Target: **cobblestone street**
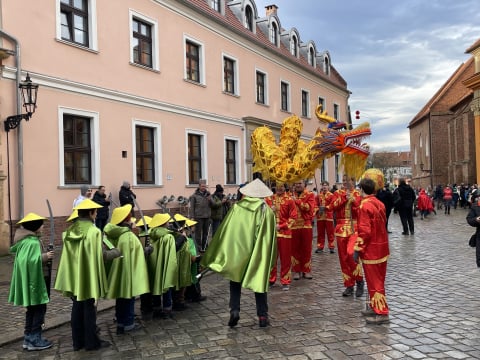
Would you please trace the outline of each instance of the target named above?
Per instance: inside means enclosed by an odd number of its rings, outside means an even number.
[[[365,306],[365,298],[342,298],[343,287],[337,254],[313,254],[313,280],[293,281],[289,291],[282,291],[278,284],[269,291],[269,310],[271,326],[265,329],[258,327],[253,292],[243,289],[240,322],[236,328],[231,329],[226,325],[229,317],[228,300],[228,282],[216,274],[206,276],[202,281],[203,294],[208,297],[205,302],[189,304],[188,310],[176,312],[173,319],[151,321],[143,324],[143,328],[131,334],[116,335],[112,302],[101,301],[98,319],[102,339],[112,342],[112,347],[96,352],[73,352],[69,325],[70,301],[55,294],[47,309],[45,337],[55,343],[51,349],[38,352],[22,351],[22,340],[24,310],[7,304],[10,258],[1,259],[0,327],[2,331],[0,359],[145,359],[341,359],[480,359],[480,272],[475,265],[475,251],[468,246],[468,240],[475,230],[465,222],[467,209],[452,210],[452,216],[444,215],[441,211],[423,221],[415,217],[415,235],[403,236],[398,214],[390,217],[390,257],[386,284],[387,298],[390,309],[390,323],[383,325],[367,325],[360,312]]]

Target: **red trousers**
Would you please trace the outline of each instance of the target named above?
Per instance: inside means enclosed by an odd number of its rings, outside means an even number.
[[[303,228],[299,229],[292,229],[292,267],[294,272],[311,273],[311,261],[312,251],[313,233],[312,228]]]
[[[291,282],[291,245],[292,239],[283,237],[277,237],[277,260],[272,268],[270,275],[269,282],[271,283],[275,283],[277,278],[277,268],[278,258],[280,261],[280,283],[283,285],[289,285]]]
[[[349,237],[343,237],[337,236],[337,249],[343,278],[344,286],[346,287],[350,287],[355,285],[356,281],[363,281],[362,268],[360,264],[355,263],[352,256],[348,255],[347,250],[348,241]]]
[[[367,285],[371,308],[378,314],[382,315],[386,315],[390,312],[386,301],[385,290],[385,282],[387,267],[387,261],[377,264],[367,264],[363,263],[363,268]]]
[[[324,249],[325,243],[325,236],[327,237],[328,241],[328,248],[333,250],[335,246],[334,241],[335,240],[334,233],[334,226],[333,221],[325,220],[317,220],[317,249]]]

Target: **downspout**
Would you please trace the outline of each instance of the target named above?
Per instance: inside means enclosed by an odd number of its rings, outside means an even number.
[[[429,136],[429,157],[430,181],[430,185],[433,192],[434,187],[433,182],[433,166],[432,168],[433,161],[432,156],[433,158],[432,143],[432,138],[431,119],[431,114],[428,118]]]
[[[23,218],[24,208],[24,183],[23,174],[24,176],[23,167],[23,134],[21,122],[17,129],[17,140],[18,162],[18,199],[19,215],[18,219]],[[18,40],[9,34],[0,29],[0,37],[5,38],[11,42],[15,45],[15,51],[16,83],[16,107],[17,109],[16,114],[22,114],[22,106],[20,92],[21,64],[20,46]],[[10,181],[10,174],[7,174],[8,178],[8,181]]]

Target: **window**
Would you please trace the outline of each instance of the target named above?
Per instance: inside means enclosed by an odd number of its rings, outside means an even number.
[[[213,9],[218,12],[221,13],[221,0],[211,0],[211,5],[212,9]]]
[[[335,120],[339,120],[339,106],[338,104],[334,104],[334,112],[333,116]]]
[[[132,20],[133,34],[132,32],[133,39],[132,44],[133,42],[133,62],[138,64],[152,68],[152,26],[144,21],[135,18]]]
[[[330,74],[330,62],[328,57],[326,55],[324,58],[323,69],[325,74],[328,75]]]
[[[231,58],[223,56],[223,66],[224,64],[223,72],[224,84],[223,89],[224,87],[224,92],[232,94],[237,94],[237,86],[236,79],[237,81],[236,65],[237,65],[235,60]]]
[[[88,0],[61,0],[60,5],[61,38],[63,40],[69,41],[86,47],[89,47],[89,17]]]
[[[335,180],[338,183],[342,182],[340,180],[339,165],[340,167],[340,156],[339,154],[335,154]]]
[[[245,9],[245,27],[249,30],[253,32],[254,28],[254,17],[252,8],[250,6],[246,6]]]
[[[203,147],[203,136],[199,134],[188,133],[188,184],[198,184],[200,179],[204,177],[204,173],[202,165]]]
[[[256,74],[256,102],[261,104],[265,104],[267,103],[266,98],[266,74],[259,71],[257,71]]]
[[[92,184],[92,155],[90,119],[91,118],[69,114],[63,114],[63,128],[64,172],[64,184]]]
[[[313,47],[309,47],[308,56],[308,62],[311,66],[315,66],[315,51]]]
[[[321,172],[320,174],[321,182],[323,182],[327,180],[327,161],[325,158],[322,162]],[[318,189],[317,189],[318,191],[320,190]]]
[[[270,42],[276,46],[278,47],[278,27],[276,23],[277,22],[272,21],[270,25]]]
[[[191,81],[200,82],[200,49],[198,45],[192,42],[187,40],[186,43],[186,78]]]
[[[283,81],[281,83],[281,110],[285,111],[289,111],[289,84]]]
[[[322,106],[322,112],[326,110],[325,103],[325,99],[321,97],[319,97],[318,100],[318,104]]]
[[[225,143],[225,155],[226,177],[226,184],[237,184],[237,153],[238,141],[230,139],[227,139]]]
[[[301,102],[302,116],[305,117],[309,117],[309,101],[310,103],[309,96],[309,92],[304,90],[302,90],[301,95]]]
[[[145,126],[135,126],[136,161],[136,178],[137,184],[155,184],[155,157],[154,134],[154,128]]]
[[[292,36],[291,38],[290,45],[290,51],[293,56],[298,57],[298,41],[296,36]]]

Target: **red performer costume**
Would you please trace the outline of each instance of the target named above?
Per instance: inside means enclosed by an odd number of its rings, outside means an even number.
[[[347,180],[345,178],[342,188],[334,192],[333,198],[328,208],[334,211],[336,219],[335,236],[336,236],[338,253],[345,289],[342,295],[347,296],[353,295],[354,286],[357,282],[357,289],[355,294],[358,298],[363,295],[364,285],[361,266],[353,261],[352,257],[347,254],[347,247],[350,236],[354,233],[356,224],[358,207],[361,200],[361,196],[359,191],[354,189],[354,179]]]
[[[314,217],[316,207],[315,196],[312,192],[305,189],[305,183],[301,181],[294,184],[293,200],[294,199],[297,211],[297,217],[292,228],[292,259],[293,273],[295,271],[294,280],[298,280],[302,274],[305,279],[312,279],[311,270],[312,240],[313,241],[312,221]]]
[[[322,253],[325,246],[325,234],[328,241],[328,246],[330,253],[334,253],[335,244],[333,216],[333,211],[327,207],[333,199],[333,195],[328,189],[329,183],[325,181],[322,184],[322,188],[320,193],[316,197],[316,202],[318,210],[317,215],[317,248],[315,252],[318,253]]]
[[[364,175],[360,185],[365,195],[361,202],[359,211],[357,231],[355,235],[354,252],[354,261],[359,259],[363,266],[370,300],[369,302],[370,308],[361,313],[367,316],[366,321],[370,323],[378,324],[390,321],[388,317],[389,309],[386,301],[385,290],[385,282],[387,267],[387,260],[389,256],[388,234],[386,228],[386,213],[384,204],[375,197],[375,191],[379,186],[383,186],[383,175],[381,175],[381,184],[379,185],[378,174],[372,174],[376,169],[369,169]]]
[[[291,282],[291,260],[292,252],[291,248],[292,236],[292,231],[291,229],[297,217],[297,212],[295,204],[293,200],[289,194],[285,192],[285,184],[277,184],[276,193],[271,197],[266,199],[267,204],[271,207],[274,212],[276,217],[277,241],[277,260],[274,264],[269,279],[270,285],[275,284],[277,277],[277,267],[278,257],[280,260],[280,281],[283,290],[288,290]]]

